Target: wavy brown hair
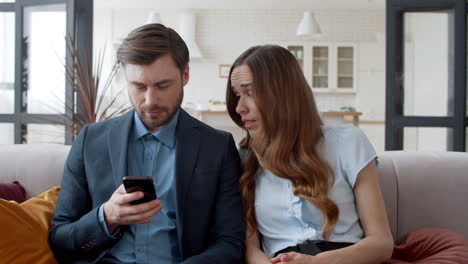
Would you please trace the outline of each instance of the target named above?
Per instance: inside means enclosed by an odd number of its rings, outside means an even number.
[[[322,124],[312,92],[295,57],[286,49],[275,45],[253,46],[239,56],[231,67],[227,87],[226,99],[229,115],[238,126],[246,130],[240,116],[236,111],[238,100],[233,91],[231,81],[232,70],[241,65],[248,65],[253,77],[253,89],[254,99],[262,121],[262,126],[253,138],[248,134],[240,143],[240,147],[248,150],[248,155],[243,164],[243,173],[240,178],[240,187],[247,224],[251,230],[256,230],[257,226],[254,209],[255,191],[255,175],[260,166],[269,170],[276,175],[292,181],[294,194],[303,198],[311,203],[319,209],[323,215],[324,221],[322,232],[324,238],[328,239],[335,227],[339,212],[337,205],[329,197],[329,191],[334,182],[332,169],[316,150],[316,146],[323,139]]]

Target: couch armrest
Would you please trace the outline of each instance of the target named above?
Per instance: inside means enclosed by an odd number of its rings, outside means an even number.
[[[388,208],[390,221],[395,207],[394,203],[396,198],[397,219],[395,240],[399,241],[408,233],[417,229],[427,227],[435,227],[446,228],[468,237],[468,153],[460,152],[421,152],[399,151],[389,151],[381,153],[380,158],[384,166],[379,171],[385,201]],[[397,188],[395,193],[393,186],[396,182]],[[395,175],[395,180],[392,180],[391,172]],[[394,170],[388,167],[394,166]]]

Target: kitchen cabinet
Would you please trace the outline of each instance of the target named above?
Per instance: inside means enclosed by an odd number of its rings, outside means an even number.
[[[308,82],[314,92],[335,93],[355,93],[357,81],[357,53],[356,45],[351,43],[320,43],[304,42],[302,43],[281,43],[281,45],[289,50],[296,58],[303,71]]]

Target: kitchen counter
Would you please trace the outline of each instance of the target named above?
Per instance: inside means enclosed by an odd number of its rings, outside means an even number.
[[[344,119],[351,116],[353,125],[358,126],[359,126],[359,116],[363,115],[362,114],[361,112],[356,112],[334,111],[324,111],[326,112],[321,112],[321,115],[324,120],[324,122],[329,123],[336,123],[334,122],[330,122],[331,120],[335,121],[336,120],[341,122],[339,123],[344,123]],[[203,120],[203,116],[214,115],[227,115],[228,117],[228,112],[224,110],[222,111],[215,111],[207,110],[201,112]]]
[[[244,134],[245,132],[234,123],[226,110],[220,111],[213,111],[207,110],[205,111],[201,111],[199,116],[202,121],[217,129],[224,130],[230,132],[233,136],[237,144],[245,136]],[[352,124],[359,127],[359,117],[363,114],[360,112],[351,112],[329,111],[325,112],[321,112],[321,114],[323,121],[326,125],[337,125],[345,123],[348,120],[352,120]]]
[[[337,122],[340,123],[344,123],[346,117],[350,117],[352,118],[352,122],[354,126],[359,126],[359,116],[363,115],[362,114],[361,112],[355,112],[335,111],[327,111],[321,113],[324,122],[330,124],[333,119],[333,123]]]

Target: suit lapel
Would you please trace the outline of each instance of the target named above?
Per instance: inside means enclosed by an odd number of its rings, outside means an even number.
[[[134,115],[134,109],[121,118],[115,121],[116,122],[109,132],[108,143],[109,153],[111,160],[112,172],[113,172],[115,187],[116,188],[122,184],[122,179],[127,172],[127,152],[130,129],[131,129]]]
[[[186,199],[196,162],[197,158],[200,141],[200,135],[197,127],[198,125],[193,118],[182,109],[180,111],[176,135],[177,139],[176,156],[176,184],[177,206],[177,229],[180,253],[183,252],[182,246],[183,222],[183,215],[186,208]]]

